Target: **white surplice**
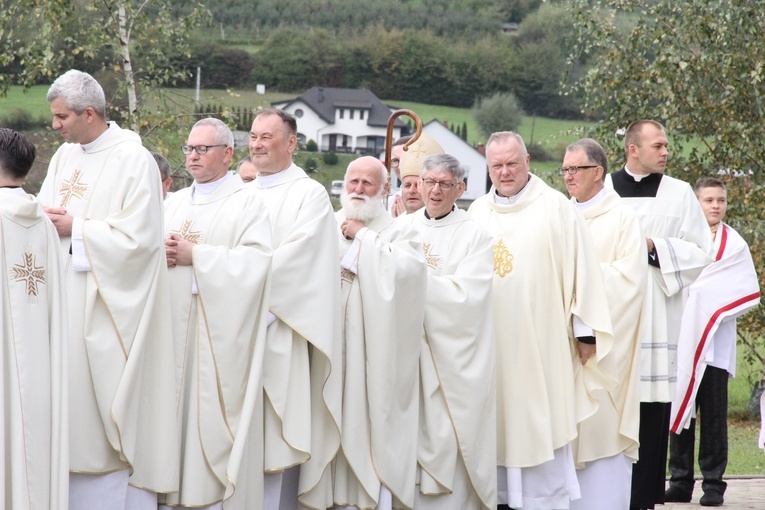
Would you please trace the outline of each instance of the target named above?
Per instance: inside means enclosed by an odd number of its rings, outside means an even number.
[[[2,432],[0,447],[3,485],[0,489],[0,499],[7,508],[17,510],[66,510],[68,503],[68,470],[66,328],[64,283],[57,232],[37,203],[20,189],[0,189],[0,334],[3,342],[0,354],[0,428]]]

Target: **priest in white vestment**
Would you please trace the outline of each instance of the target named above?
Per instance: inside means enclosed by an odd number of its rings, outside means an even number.
[[[266,509],[296,508],[298,493],[306,506],[316,508],[332,504],[332,492],[322,492],[320,487],[331,487],[329,465],[339,446],[342,378],[341,365],[342,349],[340,337],[335,328],[339,320],[339,269],[334,215],[327,190],[291,161],[297,142],[296,120],[288,113],[275,108],[258,111],[250,132],[250,157],[258,172],[258,177],[247,187],[263,200],[269,212],[272,229],[273,258],[264,372]]]
[[[607,300],[597,256],[585,222],[569,200],[529,172],[530,158],[521,137],[512,131],[492,134],[486,145],[487,160],[493,185],[489,193],[473,202],[468,212],[494,238],[494,265],[493,292],[497,366],[498,502],[513,508],[534,509],[565,509],[580,496],[571,444],[577,435],[577,424],[597,411],[597,390],[614,388],[617,376],[615,363],[611,353],[613,341]]]
[[[377,158],[366,156],[350,163],[345,176],[345,190],[341,197],[343,208],[336,213],[342,275],[342,337],[344,349],[343,414],[341,446],[332,465],[334,502],[336,508],[381,509],[410,509],[414,506],[417,456],[419,363],[426,294],[426,269],[420,236],[403,222],[394,220],[385,210],[386,170]]]
[[[0,498],[5,508],[17,510],[66,510],[68,506],[68,464],[65,295],[63,285],[63,272],[56,231],[38,203],[21,188],[36,156],[35,146],[23,135],[10,129],[0,128],[0,338],[2,342],[0,355],[0,428],[2,432],[0,451],[3,484],[0,489]]]
[[[164,498],[166,506],[187,508],[218,508],[256,510],[263,508],[263,409],[262,376],[270,283],[271,247],[270,224],[266,208],[260,199],[248,191],[239,177],[227,171],[235,148],[232,131],[220,119],[208,118],[196,122],[182,151],[186,154],[186,168],[195,180],[190,187],[176,192],[166,201],[165,228],[167,262],[169,269],[175,354],[175,374],[179,385],[177,406],[181,431],[181,446],[179,491]]]
[[[418,446],[418,488],[414,508],[439,510],[490,509],[496,508],[496,389],[494,327],[492,319],[493,241],[490,235],[454,203],[465,192],[464,169],[456,158],[445,153],[427,157],[421,165],[422,180],[420,184],[425,207],[400,219],[422,235],[428,273],[424,334],[420,359],[420,428]],[[407,175],[405,165],[401,175]]]
[[[676,394],[672,403],[670,426],[669,491],[676,491],[682,499],[691,499],[694,483],[694,459],[696,423],[700,423],[698,464],[703,477],[701,502],[716,506],[722,505],[727,484],[722,480],[728,461],[727,398],[729,377],[734,377],[736,369],[736,318],[759,304],[760,292],[757,274],[747,243],[732,227],[723,222],[727,207],[727,196],[725,185],[717,178],[705,178],[696,185],[695,190],[713,237],[715,259],[688,288],[688,298],[683,312],[678,343],[678,377]]]
[[[637,461],[640,401],[639,388],[639,374],[640,347],[638,340],[640,319],[644,303],[647,271],[643,234],[634,211],[624,204],[615,192],[604,188],[604,181],[609,167],[604,149],[594,140],[585,137],[568,146],[560,170],[573,203],[584,216],[593,239],[603,275],[614,332],[614,353],[618,369],[619,385],[605,395],[602,390],[598,390],[600,404],[597,412],[579,424],[579,434],[573,446],[582,497],[572,503],[571,508],[577,510],[628,510],[630,504],[632,465]]]
[[[615,191],[636,212],[646,238],[645,251],[649,266],[645,307],[641,322],[640,342],[641,348],[641,404],[639,460],[633,468],[632,498],[631,507],[649,509],[664,502],[664,494],[670,406],[674,393],[676,377],[675,355],[683,304],[683,290],[695,280],[703,269],[712,260],[709,255],[711,244],[703,214],[691,187],[683,181],[664,175],[668,157],[668,141],[663,126],[655,121],[641,120],[632,123],[627,129],[624,142],[627,161],[624,168],[607,176],[606,187]]]
[[[73,70],[56,79],[48,93],[54,127],[66,141],[53,156],[38,198],[59,233],[61,254],[65,259],[68,324],[70,451],[70,510],[89,509],[157,508],[156,493],[177,491],[178,433],[175,420],[175,379],[172,369],[173,352],[163,235],[163,203],[160,176],[155,160],[141,144],[140,136],[105,120],[106,102],[101,86],[88,74]]]

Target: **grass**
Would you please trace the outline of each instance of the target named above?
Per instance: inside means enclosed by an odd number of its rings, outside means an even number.
[[[0,118],[5,117],[15,110],[26,110],[32,117],[37,118],[44,117],[48,121],[51,114],[49,105],[45,97],[50,86],[44,85],[32,86],[29,90],[24,90],[23,87],[11,87],[6,97],[0,97]]]

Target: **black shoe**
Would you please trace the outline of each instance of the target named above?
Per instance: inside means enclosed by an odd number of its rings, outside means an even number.
[[[690,502],[692,498],[692,493],[681,489],[675,486],[670,486],[665,492],[665,502]]]
[[[709,506],[713,507],[722,506],[724,501],[723,494],[715,490],[709,490],[705,491],[699,502],[701,506]]]

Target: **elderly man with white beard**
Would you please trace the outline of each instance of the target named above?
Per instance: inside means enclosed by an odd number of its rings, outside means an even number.
[[[374,157],[363,157],[352,162],[347,169],[341,210],[336,213],[340,242],[344,356],[343,412],[341,446],[333,463],[335,508],[412,508],[414,502],[419,402],[418,397],[420,344],[423,326],[427,271],[420,236],[405,224],[390,217],[383,204],[387,187],[385,166]]]

